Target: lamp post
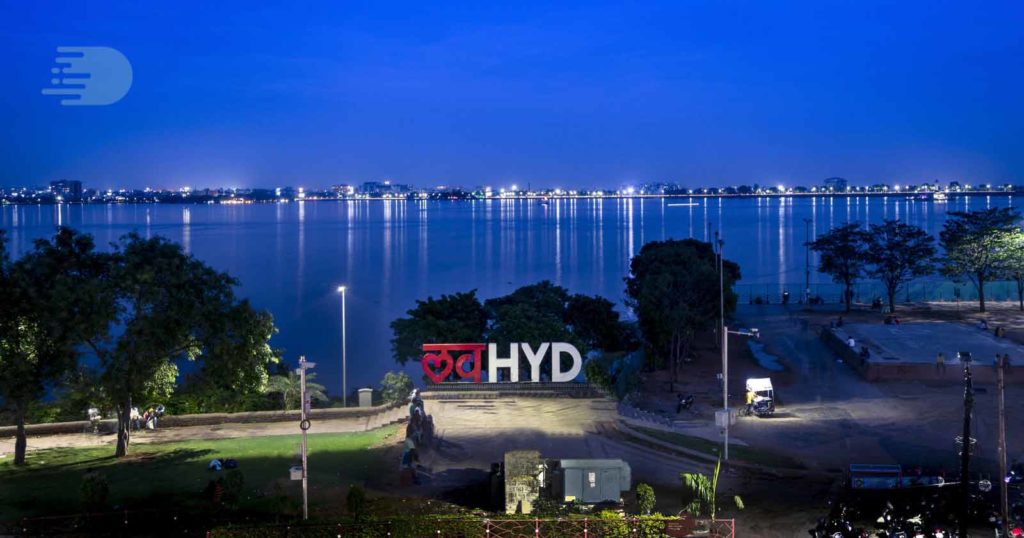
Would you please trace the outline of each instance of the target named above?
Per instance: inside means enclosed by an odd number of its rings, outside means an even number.
[[[723,385],[723,411],[722,409],[724,432],[724,448],[723,450],[724,460],[728,461],[729,457],[729,430],[733,417],[728,404],[728,335],[733,334],[752,337],[759,338],[759,333],[757,329],[730,331],[727,327],[723,327],[722,357]]]
[[[967,536],[968,518],[968,508],[970,499],[969,492],[970,485],[969,476],[970,459],[973,442],[971,435],[971,415],[973,410],[974,394],[972,376],[970,367],[972,359],[970,352],[959,352],[958,357],[963,365],[964,399],[963,432],[960,440],[961,444],[960,487],[959,536]],[[999,480],[1005,480],[1001,476]]]
[[[301,452],[302,474],[303,512],[303,520],[308,520],[308,482],[307,459],[307,431],[311,425],[307,415],[310,411],[310,402],[307,398],[306,391],[306,371],[311,368],[315,367],[315,363],[306,361],[304,356],[300,356],[298,372],[300,376],[300,398],[301,402],[300,421],[300,428],[302,432]]]
[[[338,293],[340,293],[342,298],[341,303],[342,323],[341,327],[342,341],[342,385],[343,407],[347,407],[347,351],[346,328],[346,286],[342,285],[337,288]]]
[[[809,218],[804,218],[805,228],[805,283],[804,300],[805,304],[809,303],[810,293],[809,281],[810,275],[809,253],[810,235],[810,223],[813,221]]]

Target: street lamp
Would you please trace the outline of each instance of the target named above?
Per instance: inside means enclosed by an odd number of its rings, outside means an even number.
[[[337,288],[337,292],[341,294],[342,299],[341,303],[342,323],[342,381],[343,403],[343,407],[347,407],[347,352],[346,329],[346,286],[342,285]]]
[[[303,520],[308,520],[308,473],[307,454],[308,450],[307,439],[307,431],[310,426],[309,414],[311,409],[310,402],[307,397],[306,390],[307,370],[315,367],[316,364],[305,360],[305,356],[300,356],[298,372],[300,376],[300,398],[301,402],[300,419],[300,428],[302,433],[301,450],[303,507]]]
[[[735,416],[729,407],[728,402],[728,335],[733,334],[752,337],[759,338],[759,333],[758,329],[730,331],[727,327],[723,327],[722,358],[722,367],[723,409],[718,414],[722,417],[718,419],[719,424],[723,426],[724,430],[724,458],[727,462],[729,458],[729,430],[731,423],[735,420]]]

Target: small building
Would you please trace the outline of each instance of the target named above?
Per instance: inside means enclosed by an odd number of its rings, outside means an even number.
[[[556,462],[557,467],[553,471],[552,489],[556,499],[560,498],[564,502],[573,502],[577,504],[590,504],[619,503],[623,492],[629,491],[631,487],[631,469],[629,464],[620,459],[564,459]]]
[[[631,490],[631,469],[627,462],[619,459],[580,459],[544,460],[538,451],[507,451],[504,463],[498,471],[504,482],[504,504],[506,513],[529,514],[540,499],[547,499],[554,502],[588,506],[612,504],[617,505],[622,502],[622,493]]]

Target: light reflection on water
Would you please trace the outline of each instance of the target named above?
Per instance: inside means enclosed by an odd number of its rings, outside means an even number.
[[[805,218],[810,219],[812,237],[846,221],[877,222],[886,217],[904,219],[937,234],[949,211],[1014,205],[1012,196],[953,197],[945,205],[891,196],[839,198],[695,198],[696,205],[671,206],[684,201],[659,199],[551,200],[547,203],[507,200],[460,202],[344,201],[254,205],[173,205],[5,206],[0,209],[0,226],[9,232],[11,254],[15,257],[62,224],[93,234],[101,249],[133,229],[146,236],[159,234],[181,243],[188,252],[241,279],[240,294],[272,312],[281,331],[274,341],[293,361],[300,353],[318,362],[319,379],[333,389],[340,386],[340,299],[335,290],[339,283],[347,284],[350,386],[377,382],[385,369],[392,368],[389,322],[414,306],[416,299],[475,288],[483,299],[507,293],[519,286],[547,278],[576,292],[602,295],[621,303],[629,259],[646,241],[690,237],[707,240],[720,230],[727,257],[740,263],[744,284],[803,284],[805,256]],[[830,280],[813,271],[818,259],[811,252],[812,284]]]

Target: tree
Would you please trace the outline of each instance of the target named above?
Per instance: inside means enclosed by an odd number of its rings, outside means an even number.
[[[565,322],[578,341],[582,342],[587,348],[611,352],[629,348],[632,343],[628,332],[620,319],[620,314],[615,310],[613,302],[599,296],[590,296],[575,294],[570,297],[565,311]]]
[[[130,441],[130,414],[134,402],[166,398],[176,385],[179,363],[185,361],[198,362],[201,369],[216,372],[217,383],[250,387],[260,384],[261,370],[273,358],[266,341],[271,333],[269,315],[255,313],[247,303],[236,301],[233,288],[238,282],[227,274],[215,270],[183,251],[181,246],[160,237],[145,239],[133,233],[123,237],[114,251],[110,285],[117,297],[117,309],[106,338],[85,340],[97,356],[102,369],[101,382],[116,405],[118,424],[117,456],[127,455]]]
[[[684,490],[688,498],[683,501],[688,501],[684,506],[684,510],[696,517],[714,519],[716,512],[717,488],[718,479],[721,466],[721,458],[715,465],[714,474],[710,477],[700,473],[680,473]]]
[[[472,343],[483,342],[488,323],[488,317],[483,306],[476,296],[476,289],[468,292],[443,295],[437,299],[429,297],[424,301],[418,300],[415,308],[407,311],[408,317],[394,320],[390,325],[395,336],[391,340],[393,356],[399,364],[404,365],[410,360],[418,360],[422,355],[422,344],[427,343]]]
[[[1001,258],[1001,277],[1006,278],[1015,282],[1017,291],[1020,311],[1024,311],[1024,231],[1015,228],[1012,232],[1008,232]]]
[[[267,384],[266,393],[280,393],[282,396],[283,410],[298,409],[301,402],[301,376],[293,371],[289,371],[287,375],[271,376]],[[312,382],[316,377],[316,373],[306,372],[306,393],[310,400],[327,401],[326,390],[323,385]]]
[[[656,498],[655,493],[652,487],[645,483],[638,483],[635,489],[638,508],[641,514],[650,515],[654,509],[656,502]]]
[[[187,391],[197,398],[201,398],[212,408],[220,409],[233,408],[233,404],[255,400],[265,392],[269,376],[268,368],[280,363],[280,353],[269,346],[269,340],[277,332],[271,313],[254,309],[247,299],[228,307],[224,315],[211,320],[201,328],[200,340],[206,342],[205,359],[194,373],[188,376]]]
[[[25,419],[31,405],[40,399],[48,389],[76,369],[78,354],[76,346],[84,337],[102,333],[113,306],[112,297],[104,295],[94,283],[106,275],[107,257],[95,253],[92,238],[61,227],[52,240],[36,240],[33,250],[14,263],[9,262],[4,252],[0,252],[0,293],[6,299],[4,308],[0,309],[0,397],[14,409],[16,428],[15,465],[25,463],[27,445]],[[4,251],[2,236],[0,236],[0,251]]]
[[[935,253],[934,238],[921,228],[894,220],[885,219],[882,224],[872,224],[865,236],[865,260],[868,264],[867,275],[880,280],[885,287],[890,311],[895,311],[895,297],[900,287],[915,278],[930,274],[934,271],[933,260]]]
[[[820,261],[818,271],[830,275],[836,283],[844,284],[844,299],[846,312],[850,311],[853,285],[865,270],[865,237],[859,223],[855,222],[834,228],[808,244],[810,249],[820,253]]]
[[[697,333],[714,327],[719,316],[719,275],[716,262],[717,256],[709,243],[688,239],[648,242],[630,262],[630,275],[625,279],[627,302],[637,315],[641,331],[650,352],[649,356],[661,361],[667,361],[676,377],[681,360],[689,355]],[[738,265],[728,260],[723,260],[724,308],[726,316],[735,310],[736,296],[732,290],[733,283],[741,277]]]
[[[951,213],[940,234],[940,242],[945,252],[941,270],[942,274],[954,279],[966,278],[973,283],[978,292],[980,312],[985,312],[985,283],[997,278],[1003,270],[1004,254],[1016,230],[1020,215],[1012,208],[992,208],[987,210]]]
[[[380,388],[382,400],[388,403],[393,403],[403,401],[411,392],[414,386],[410,377],[404,371],[393,372],[389,371],[385,375],[381,382]]]

